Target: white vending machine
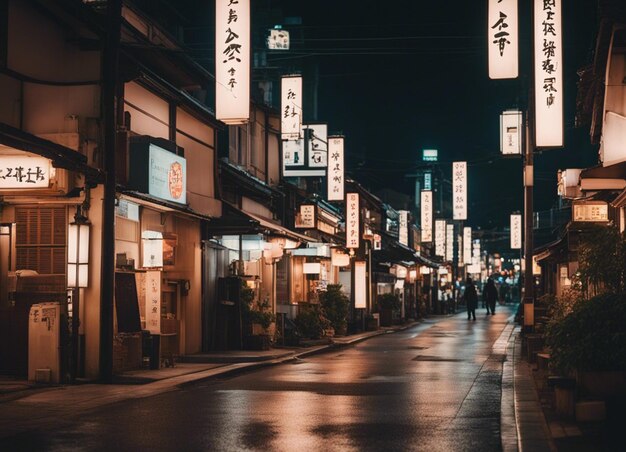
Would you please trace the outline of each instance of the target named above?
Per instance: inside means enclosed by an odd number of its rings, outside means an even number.
[[[60,367],[61,363],[60,336],[61,304],[56,302],[35,304],[31,307],[29,315],[28,372],[28,380],[49,383],[60,383]]]

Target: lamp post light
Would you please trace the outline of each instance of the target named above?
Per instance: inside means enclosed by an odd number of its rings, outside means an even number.
[[[88,220],[82,213],[81,206],[78,206],[73,222],[69,224],[68,233],[67,283],[68,289],[73,289],[71,308],[72,348],[72,363],[71,374],[73,382],[77,378],[78,372],[79,350],[80,346],[79,339],[80,313],[80,289],[88,287],[89,259],[90,231],[90,224]]]

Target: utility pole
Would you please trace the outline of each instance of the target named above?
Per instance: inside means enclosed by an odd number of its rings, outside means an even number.
[[[524,331],[531,332],[534,327],[534,288],[533,265],[533,250],[534,246],[533,233],[533,196],[534,174],[533,158],[534,150],[534,142],[533,115],[532,110],[534,107],[533,96],[531,92],[529,106],[526,116],[525,134],[526,141],[524,163],[524,231],[525,235],[524,248],[524,294],[523,298],[524,318]]]
[[[105,179],[103,209],[101,275],[99,368],[101,380],[106,383],[111,383],[113,375],[113,318],[115,271],[115,206],[116,184],[116,144],[117,122],[116,108],[118,67],[121,27],[122,0],[108,0],[107,5],[107,25],[105,35],[105,42],[102,60],[103,64],[103,85],[102,96],[104,127],[104,165]]]

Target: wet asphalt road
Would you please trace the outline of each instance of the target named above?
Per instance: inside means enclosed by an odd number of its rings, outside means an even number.
[[[227,379],[211,381],[153,397],[128,401],[77,414],[60,408],[56,416],[43,416],[29,432],[0,439],[0,450],[105,450],[132,451],[259,450],[268,451],[353,450],[500,451],[500,404],[503,355],[492,352],[492,347],[506,326],[511,308],[500,308],[496,316],[487,316],[480,309],[476,321],[467,321],[465,314],[431,320],[402,332],[375,337],[353,347],[251,372]]]

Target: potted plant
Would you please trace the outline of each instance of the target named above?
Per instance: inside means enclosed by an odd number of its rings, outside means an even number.
[[[605,293],[587,300],[580,298],[573,306],[570,313],[552,322],[548,327],[546,340],[551,350],[550,357],[552,367],[565,375],[574,375],[580,388],[589,395],[600,396],[626,395],[626,294]]]
[[[347,330],[347,317],[350,300],[348,298],[341,290],[342,286],[341,284],[329,284],[326,290],[320,293],[319,298],[324,315],[330,322],[331,325],[336,335],[345,335]]]
[[[314,339],[320,339],[325,335],[325,331],[331,327],[331,323],[324,315],[319,305],[314,304],[307,308],[303,308],[298,314],[294,320],[299,336],[303,338]]]
[[[387,293],[378,295],[377,301],[378,309],[380,313],[380,326],[391,326],[393,317],[393,311],[400,309],[401,303],[399,297],[394,293]]]
[[[269,333],[270,325],[276,320],[268,300],[261,302],[255,302],[255,293],[253,289],[249,288],[245,281],[242,281],[242,287],[240,293],[240,297],[242,309],[242,321],[244,329],[244,348],[256,350],[265,350],[269,349],[271,341],[271,336]]]

